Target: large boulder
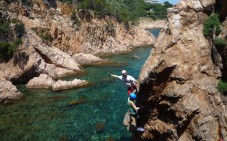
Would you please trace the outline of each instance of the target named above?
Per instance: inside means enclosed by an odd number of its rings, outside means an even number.
[[[10,103],[21,98],[22,98],[23,95],[17,90],[16,86],[14,86],[11,82],[4,79],[5,78],[0,78],[0,103]]]

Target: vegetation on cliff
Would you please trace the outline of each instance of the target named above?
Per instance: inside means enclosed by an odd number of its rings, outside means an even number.
[[[19,45],[23,43],[22,42],[21,37],[24,35],[25,31],[24,24],[22,23],[16,19],[10,19],[6,16],[1,13],[0,14],[0,62],[10,60],[13,55],[13,54]]]
[[[208,37],[212,37],[214,31],[216,35],[220,34],[221,32],[220,22],[218,18],[218,14],[214,14],[210,16],[204,23],[204,27],[203,32],[204,36]]]
[[[220,38],[216,38],[214,41],[214,45],[217,47],[222,47],[226,46],[226,41],[224,39]]]
[[[204,26],[203,31],[204,36],[209,38],[213,39],[213,43],[215,47],[216,47],[218,51],[221,56],[222,60],[222,63],[225,64],[225,59],[224,48],[226,45],[226,40],[222,38],[216,37],[217,36],[222,32],[221,25],[221,23],[219,19],[219,15],[215,13],[216,14],[211,14],[208,19],[204,22]],[[217,87],[218,87],[219,90],[223,92],[226,91],[227,91],[227,82],[222,78],[224,80],[220,80]],[[222,74],[224,72],[223,70]]]
[[[168,2],[164,2],[164,5],[160,4],[153,4],[145,3],[144,0],[107,0],[109,1],[103,0],[79,0],[78,3],[77,8],[80,9],[85,9],[94,10],[96,14],[100,16],[104,16],[107,15],[116,17],[118,21],[123,22],[130,22],[128,21],[136,22],[138,18],[143,17],[149,17],[155,19],[161,19],[166,18],[167,12],[167,8],[174,6]]]
[[[223,92],[227,92],[227,82],[226,82],[222,80],[220,80],[218,84],[218,89]]]

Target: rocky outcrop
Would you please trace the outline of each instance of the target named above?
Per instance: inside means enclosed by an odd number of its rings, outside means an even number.
[[[141,117],[141,119],[144,124],[145,132],[140,135],[134,135],[134,140],[173,140],[186,141],[203,140],[216,141],[222,139],[227,140],[226,108],[221,99],[220,94],[216,87],[221,74],[220,68],[219,68],[214,64],[211,56],[212,52],[212,46],[208,40],[203,35],[203,23],[208,17],[207,13],[211,12],[214,1],[210,0],[197,0],[195,1],[181,0],[179,4],[175,7],[168,9],[168,17],[167,22],[161,31],[151,54],[145,63],[140,74],[139,79],[140,86],[139,91],[139,102],[140,106],[145,106],[146,110]]]
[[[60,80],[56,81],[51,77],[46,74],[42,74],[38,77],[35,77],[28,82],[26,86],[28,87],[26,88],[41,89],[51,89],[55,91],[70,89],[75,88],[83,87],[88,85],[88,82],[84,80],[75,79],[72,81],[66,81]]]
[[[48,89],[52,87],[52,86],[55,82],[55,80],[52,80],[54,79],[46,74],[42,74],[38,77],[35,77],[28,82],[26,86],[27,88],[40,89]]]
[[[52,85],[52,89],[55,91],[70,89],[75,88],[83,87],[88,86],[88,82],[84,80],[76,79],[72,80],[74,81],[67,81],[59,80],[55,83]]]
[[[104,60],[91,54],[77,53],[79,54],[76,54],[73,56],[76,62],[82,66],[86,66],[96,63],[103,62]]]
[[[164,26],[166,22],[165,20],[157,20],[155,21],[151,19],[142,18],[141,20],[140,18],[139,25],[139,26],[143,28],[144,29],[162,29]]]
[[[67,54],[54,47],[48,48],[50,47],[41,47],[41,46],[33,48],[31,45],[29,48],[21,48],[8,63],[2,63],[0,66],[1,73],[2,75],[1,84],[5,83],[7,87],[2,90],[3,97],[1,101],[6,101],[15,100],[21,97],[21,93],[17,91],[17,88],[12,84],[18,84],[30,82],[27,85],[28,88],[52,88],[52,85],[56,82],[52,79],[54,79],[74,74],[80,72],[79,65],[75,62],[73,58]],[[73,82],[72,86],[75,87],[82,84],[75,85]],[[9,91],[10,86],[13,88]],[[37,78],[36,76],[41,76]],[[65,87],[61,89],[66,89]],[[73,88],[69,87],[67,88]]]

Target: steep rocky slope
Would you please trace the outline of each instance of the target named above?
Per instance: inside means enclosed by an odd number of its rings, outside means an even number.
[[[139,104],[146,107],[141,117],[142,121],[145,125],[145,132],[143,133],[134,135],[134,140],[147,140],[162,141],[167,140],[192,141],[194,140],[199,141],[203,140],[212,141],[216,141],[222,139],[227,140],[226,112],[226,108],[220,96],[221,94],[217,89],[217,84],[222,74],[219,66],[215,65],[212,59],[212,43],[203,36],[203,24],[213,9],[215,1],[209,0],[181,0],[175,7],[168,9],[168,17],[166,25],[161,31],[150,56],[149,57],[143,67],[139,77],[140,86],[139,93]]]

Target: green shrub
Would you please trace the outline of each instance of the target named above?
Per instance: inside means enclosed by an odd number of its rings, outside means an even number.
[[[221,31],[220,22],[218,18],[218,14],[214,14],[212,15],[204,22],[204,26],[203,31],[204,36],[208,37],[212,37],[214,30],[215,28],[216,30],[215,34],[217,35],[221,33]]]
[[[0,61],[7,61],[12,58],[13,55],[16,50],[21,43],[22,45],[22,41],[21,38],[25,33],[25,31],[24,24],[23,24],[17,19],[16,18],[12,19],[7,18],[7,16],[5,15],[0,15],[0,51]],[[14,23],[15,26],[11,26],[11,23]]]
[[[16,50],[21,43],[22,45],[22,41],[21,39],[17,39],[13,42],[0,42],[0,60],[4,60],[6,61],[12,58],[13,55]]]
[[[3,40],[8,39],[10,34],[10,32],[12,32],[11,28],[10,27],[10,23],[8,22],[4,22],[6,23],[0,23],[0,39]]]
[[[53,39],[51,35],[47,34],[43,33],[45,34],[39,34],[39,35],[43,41],[51,42]]]
[[[15,27],[16,36],[19,38],[20,38],[24,35],[25,31],[25,29],[24,24],[19,22],[19,23],[16,24]]]
[[[94,10],[96,15],[97,15],[100,17],[104,17],[105,15],[117,17],[115,18],[120,22],[127,22],[132,21],[132,23],[136,23],[137,19],[143,16],[147,16],[147,12],[151,7],[150,5],[144,2],[144,0],[82,0],[78,0],[77,10],[78,9],[85,9]],[[164,16],[162,15],[160,16],[165,17],[166,17],[166,14],[167,8],[165,8],[171,5],[168,3],[165,4],[167,5],[162,6],[160,3],[157,7],[157,9],[160,8],[160,14],[164,14]]]
[[[226,46],[226,41],[225,40],[220,38],[216,38],[214,41],[214,45],[217,47],[222,47]]]
[[[223,92],[227,92],[227,82],[220,80],[217,87],[219,90]]]

